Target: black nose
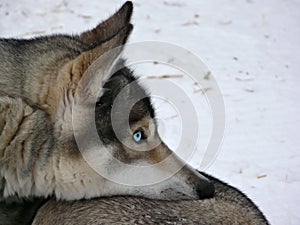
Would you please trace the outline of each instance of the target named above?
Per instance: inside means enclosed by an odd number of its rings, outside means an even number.
[[[215,189],[213,183],[208,180],[201,180],[196,183],[196,191],[199,197],[199,199],[205,199],[214,197]]]

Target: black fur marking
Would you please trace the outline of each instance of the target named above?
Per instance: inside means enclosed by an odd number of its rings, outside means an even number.
[[[96,104],[95,115],[96,127],[100,138],[104,144],[108,144],[113,141],[117,141],[118,140],[113,130],[111,120],[111,111],[114,101],[122,89],[132,82],[136,81],[138,79],[129,68],[124,67],[112,75],[110,79],[105,83],[103,87],[105,91]],[[135,123],[143,118],[148,115],[152,118],[156,116],[153,107],[151,103],[150,97],[146,97],[137,102],[130,111],[129,124]],[[136,89],[130,88],[127,96],[123,101],[125,105],[130,97],[135,95],[136,93],[141,92],[144,96],[148,96],[145,90],[139,85]],[[122,116],[124,114],[121,112],[117,112]]]

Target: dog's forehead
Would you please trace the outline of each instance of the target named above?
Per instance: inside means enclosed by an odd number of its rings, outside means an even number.
[[[114,73],[108,80],[104,85],[104,89],[105,91],[103,95],[99,100],[99,104],[103,105],[107,105],[111,106],[116,103],[115,101],[119,94],[122,93],[121,95],[122,101],[117,101],[118,105],[121,102],[125,106],[129,106],[129,99],[135,98],[137,96],[146,96],[139,100],[134,104],[130,110],[129,122],[132,123],[136,122],[140,120],[144,117],[148,115],[154,119],[155,115],[154,109],[152,105],[150,96],[142,86],[137,82],[138,78],[128,67],[123,67],[123,68]],[[135,82],[135,85],[129,85],[133,82]],[[123,92],[123,89],[127,90]]]
[[[156,123],[155,119],[150,117],[150,115],[147,115],[145,116],[141,119],[138,121],[134,123],[130,124],[131,129],[134,130],[138,129],[140,127],[145,127],[143,128],[147,129],[151,131],[154,131],[155,129]]]

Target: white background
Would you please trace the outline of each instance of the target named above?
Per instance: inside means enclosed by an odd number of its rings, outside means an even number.
[[[222,145],[218,155],[206,172],[211,174],[239,188],[251,197],[263,211],[272,224],[300,224],[300,137],[298,129],[300,128],[300,108],[299,104],[300,90],[300,1],[294,0],[191,0],[187,1],[179,0],[151,1],[140,0],[135,2],[133,21],[135,27],[129,42],[135,42],[149,40],[166,41],[183,47],[196,54],[208,65],[220,87],[225,101],[226,119],[226,129]],[[73,1],[49,0],[45,1],[29,0],[0,0],[0,36],[21,38],[53,33],[77,33],[93,27],[113,13],[124,2],[115,0],[89,1],[77,0]],[[163,128],[172,134],[178,121],[166,110],[161,109],[159,113],[172,124]],[[201,101],[201,94],[194,90],[190,94],[194,102]],[[145,72],[155,71],[157,75],[165,75],[165,70],[158,67]],[[208,128],[204,117],[199,117],[203,124],[200,128],[205,133]],[[198,156],[190,162],[197,168],[200,164]],[[164,140],[172,146],[173,139],[167,135]],[[179,78],[174,78],[174,82],[185,83]]]

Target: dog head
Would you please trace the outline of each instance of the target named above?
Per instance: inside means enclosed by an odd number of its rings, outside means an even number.
[[[196,172],[194,169],[185,164],[174,154],[160,138],[157,129],[157,123],[155,117],[155,111],[151,103],[151,99],[143,87],[138,83],[138,79],[129,68],[124,67],[124,61],[120,59],[115,62],[114,59],[109,59],[100,65],[98,74],[101,74],[103,85],[100,87],[102,91],[96,103],[95,112],[96,129],[99,137],[105,147],[110,153],[108,157],[101,159],[99,163],[101,170],[110,171],[108,172],[112,180],[107,179],[104,186],[103,195],[135,195],[158,199],[203,199],[212,197],[214,193],[214,188],[212,183],[205,177]],[[132,3],[126,2],[118,12],[92,30],[83,33],[75,38],[87,46],[87,50],[83,51],[77,58],[72,61],[74,70],[74,74],[78,73],[82,75],[98,58],[108,51],[125,44],[132,29],[130,22],[132,10]],[[114,180],[120,179],[124,181],[124,177],[131,184],[138,180],[139,185],[128,186],[124,182],[117,184]],[[113,63],[118,67],[112,75],[107,75],[108,68]],[[168,178],[158,182],[153,182],[154,179],[162,175]],[[147,174],[140,171],[147,166]],[[136,95],[141,97],[135,101],[130,101],[136,99]],[[118,165],[114,162],[122,162]]]

